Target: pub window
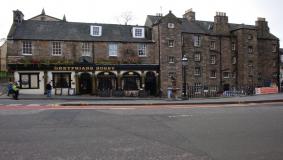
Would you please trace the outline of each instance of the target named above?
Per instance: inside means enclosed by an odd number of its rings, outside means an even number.
[[[253,53],[253,47],[252,46],[248,46],[248,53],[251,54]]]
[[[140,85],[141,80],[139,74],[138,74],[134,72],[129,72],[125,74],[124,73],[122,80],[122,85],[124,90],[138,90]]]
[[[215,50],[216,46],[216,45],[215,41],[211,41],[210,44],[210,48],[211,50]]]
[[[138,56],[142,57],[146,56],[146,44],[138,44]]]
[[[22,54],[25,55],[32,55],[32,42],[30,41],[23,41],[22,44],[23,44],[22,47]]]
[[[200,35],[194,35],[193,38],[194,46],[196,47],[200,47],[201,43],[201,39]]]
[[[236,72],[235,71],[231,73],[231,78],[236,78]]]
[[[277,58],[273,59],[272,66],[275,67],[277,66],[277,59],[275,59]]]
[[[201,60],[201,54],[199,53],[195,53],[194,56],[194,61],[196,62],[200,62]]]
[[[230,73],[228,72],[223,72],[223,78],[229,78]]]
[[[52,55],[56,55],[54,56],[59,55],[59,57],[62,53],[62,47],[61,42],[52,42]]]
[[[90,35],[93,36],[101,36],[102,34],[102,26],[97,26],[91,25],[90,28]]]
[[[90,43],[85,43],[87,42],[83,43],[82,44],[82,56],[90,56],[91,55],[90,50]]]
[[[168,59],[168,63],[173,64],[171,63],[175,63],[175,57],[173,56],[169,56]]]
[[[248,34],[248,40],[252,40],[253,39],[253,35],[252,34]]]
[[[169,40],[168,43],[168,47],[174,47],[174,40]]]
[[[110,56],[117,56],[118,54],[118,44],[116,43],[110,43],[108,46],[109,57]]]
[[[133,27],[133,38],[144,38],[145,36],[145,32],[143,27]]]
[[[235,51],[236,50],[236,46],[235,42],[232,42],[231,47],[232,51]]]
[[[210,71],[210,78],[216,78],[216,72],[217,71],[214,70]]]
[[[216,55],[210,55],[210,64],[216,64]]]
[[[195,83],[194,85],[194,89],[195,93],[201,93],[202,89],[202,84],[200,83]]]
[[[232,64],[236,64],[237,62],[237,60],[235,56],[233,56],[232,59]]]
[[[39,73],[20,73],[20,88],[23,89],[38,89],[39,87]]]
[[[71,88],[71,73],[53,73],[53,87],[56,88]]]
[[[272,46],[272,52],[276,52],[277,50],[277,46],[278,45],[274,44]]]
[[[200,76],[201,74],[201,68],[199,67],[195,67],[194,74],[196,76]]]
[[[176,27],[175,26],[174,23],[168,23],[168,28],[172,29]]]
[[[250,64],[248,66],[248,73],[249,75],[253,75],[253,66],[254,65]]]

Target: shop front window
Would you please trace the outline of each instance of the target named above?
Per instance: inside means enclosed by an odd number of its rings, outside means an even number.
[[[56,88],[71,88],[71,73],[53,73],[53,87]]]
[[[138,74],[134,72],[129,72],[123,75],[123,89],[126,90],[138,90],[139,88],[140,81],[140,77],[139,74]]]
[[[39,73],[20,73],[20,88],[23,89],[38,89],[39,87]]]

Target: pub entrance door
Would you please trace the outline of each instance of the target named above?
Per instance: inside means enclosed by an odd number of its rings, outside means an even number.
[[[79,93],[82,94],[91,94],[92,88],[92,79],[90,74],[88,73],[83,73],[80,75],[79,84]]]

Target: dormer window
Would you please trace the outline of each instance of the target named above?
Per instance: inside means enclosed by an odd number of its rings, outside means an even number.
[[[133,27],[133,37],[136,38],[144,38],[145,37],[144,34],[145,36],[144,32],[144,28],[140,27]]]
[[[93,36],[101,36],[102,34],[102,26],[96,26],[92,25],[91,27],[90,25],[90,35]]]

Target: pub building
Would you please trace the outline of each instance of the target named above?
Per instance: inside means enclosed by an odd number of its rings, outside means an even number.
[[[66,20],[66,16],[60,19],[47,15],[43,9],[41,14],[26,20],[23,13],[18,10],[13,11],[13,23],[7,37],[7,64],[9,73],[13,74],[13,80],[19,82],[21,94],[43,94],[47,83],[51,81],[53,89],[51,94],[60,95],[75,95],[88,94],[100,96],[167,96],[168,91],[172,90],[176,98],[186,95],[188,91],[183,89],[193,85],[195,93],[201,93],[203,88],[210,91],[228,90],[234,87],[262,83],[277,83],[279,46],[279,39],[270,33],[267,21],[263,18],[258,18],[255,25],[233,24],[228,23],[227,13],[217,12],[214,21],[200,21],[195,19],[195,13],[191,9],[186,11],[182,18],[178,18],[170,11],[165,15],[147,16],[145,26],[133,25],[70,22]],[[185,59],[188,63],[181,63]]]

